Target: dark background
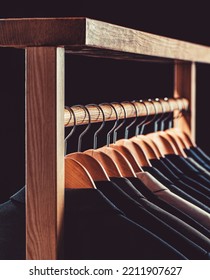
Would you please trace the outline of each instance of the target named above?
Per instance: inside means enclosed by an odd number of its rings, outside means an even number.
[[[210,46],[210,15],[208,7],[203,4],[189,2],[185,4],[174,1],[94,1],[68,1],[49,2],[49,1],[22,3],[20,1],[1,4],[0,18],[21,17],[61,17],[84,16],[157,34]],[[118,61],[107,59],[97,59],[66,55],[66,105],[119,101],[169,96],[173,95],[173,66],[166,64],[138,63],[134,62]],[[25,184],[24,123],[24,110],[25,100],[24,89],[25,85],[24,76],[24,51],[20,50],[0,48],[0,65],[1,107],[0,111],[1,129],[0,143],[1,147],[0,161],[1,165],[0,188],[0,202],[5,201],[12,194]],[[209,116],[208,111],[210,85],[209,81],[210,73],[210,65],[198,64],[197,69],[197,143],[206,153],[210,154]],[[83,150],[89,144],[86,136],[83,142]],[[71,146],[72,150],[76,150],[76,141]],[[77,140],[78,131],[73,137]]]

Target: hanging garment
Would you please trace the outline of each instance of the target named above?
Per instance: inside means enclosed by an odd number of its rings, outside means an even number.
[[[189,151],[190,150],[194,151],[197,156],[201,158],[205,163],[206,161],[206,164],[210,164],[210,158],[200,147],[196,146],[194,147],[190,147]]]
[[[167,213],[171,213],[173,216],[177,217],[183,221],[187,224],[198,230],[201,233],[209,239],[210,239],[210,231],[207,229],[197,221],[182,211],[181,211],[170,204],[162,200],[156,195],[148,188],[146,186],[139,178],[129,177],[128,180],[134,185],[136,189],[142,193],[146,198],[154,204],[165,210]]]
[[[152,159],[151,162],[153,167],[154,167],[167,178],[168,178],[170,182],[172,182],[173,183],[166,186],[173,192],[183,198],[199,207],[204,210],[210,213],[209,202],[209,198],[203,195],[198,189],[199,184],[196,184],[197,190],[196,190],[191,186],[193,180],[186,178],[186,176],[174,166],[173,171],[171,171],[172,166],[173,165],[169,163],[167,164],[166,164],[162,161],[158,159]],[[148,170],[147,167],[143,167],[144,170]],[[170,164],[170,168],[169,169],[169,164]],[[179,177],[177,176],[179,173]]]
[[[64,252],[64,259],[186,259],[186,257],[164,241],[156,236],[154,234],[126,218],[124,214],[109,201],[100,191],[93,189],[79,189],[75,190],[67,189],[65,190],[66,210],[65,208]],[[17,193],[11,197],[9,201],[0,206],[0,259],[5,260],[25,259],[25,188],[23,188]]]
[[[166,164],[170,162],[174,166],[191,179],[195,181],[195,183],[198,184],[197,186],[201,192],[204,191],[204,194],[210,195],[210,178],[205,174],[194,167],[187,159],[175,154],[174,155],[170,154],[171,155],[166,155],[164,159],[163,160]],[[196,184],[191,184],[194,186]]]
[[[184,199],[188,201],[202,209],[208,213],[210,213],[210,208],[208,207],[204,204],[187,193],[186,192],[185,186],[188,187],[182,181],[181,184],[179,179],[176,179],[176,184],[175,184],[167,177],[155,167],[148,166],[144,166],[143,169],[149,173],[154,177],[161,183],[169,189],[170,191]],[[174,178],[175,175],[169,170],[169,172],[167,169],[167,172],[170,178]],[[162,162],[160,162],[160,165],[162,165]],[[170,175],[169,173],[170,171]]]
[[[208,176],[209,179],[210,177],[210,172],[207,170],[192,158],[191,157],[187,157],[188,161],[189,162],[197,169],[203,173],[204,174]]]
[[[161,199],[171,204],[175,207],[192,217],[192,218],[196,220],[209,230],[210,230],[210,214],[205,211],[202,209],[184,199],[170,191],[166,186],[162,184],[154,177],[150,174],[146,172],[141,173],[140,171],[137,175],[140,180],[144,182],[145,185],[156,195]]]
[[[120,209],[124,212],[127,217],[135,222],[140,225],[154,233],[155,235],[164,240],[183,254],[188,258],[195,259],[206,259],[210,258],[210,254],[194,243],[175,230],[150,212],[141,204],[135,201],[116,185],[115,183],[107,181],[95,182],[99,190]]]
[[[129,179],[125,178],[111,178],[112,181],[122,190],[133,199],[143,206],[150,212],[176,230],[192,241],[200,246],[206,250],[209,251],[210,247],[210,239],[206,237],[206,236],[202,234],[194,228],[175,216],[166,211],[165,210],[146,199],[146,197],[142,195],[140,191],[138,191]],[[139,181],[141,180],[136,179]]]
[[[121,211],[102,194],[99,190],[93,189],[67,189],[66,194],[65,221],[68,221],[65,225],[65,258],[68,259],[166,259],[183,257],[179,252],[179,257],[176,254],[177,250],[172,247],[152,233],[151,232],[125,217]]]
[[[190,149],[184,149],[184,153],[185,152],[187,156],[192,158],[207,170],[210,172],[210,163],[207,157],[206,159],[205,157],[199,148],[195,147],[191,147]]]
[[[25,227],[25,193],[24,188],[19,191],[6,202],[0,205],[0,260],[18,260],[25,259],[25,244],[26,240]]]

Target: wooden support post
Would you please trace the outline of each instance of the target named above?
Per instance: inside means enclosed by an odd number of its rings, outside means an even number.
[[[175,62],[174,75],[174,97],[177,98],[183,97],[188,99],[189,101],[189,106],[190,114],[184,117],[186,118],[181,118],[178,123],[179,127],[191,135],[191,139],[195,142],[196,142],[195,136],[196,137],[195,131],[196,133],[196,67],[194,62],[177,62],[176,64]]]
[[[31,47],[26,49],[26,126],[27,130],[26,135],[26,191],[26,256],[27,259],[58,259],[61,246],[64,208],[64,104],[64,49],[53,47]]]

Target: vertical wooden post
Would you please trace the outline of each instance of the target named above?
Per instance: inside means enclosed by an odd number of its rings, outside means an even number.
[[[26,191],[26,256],[27,259],[55,259],[59,258],[60,245],[62,240],[62,235],[64,204],[64,49],[53,47],[32,47],[26,49],[26,153]]]
[[[174,97],[176,98],[180,97],[184,97],[188,99],[189,101],[190,114],[185,117],[186,118],[181,118],[179,121],[179,127],[190,134],[193,141],[196,142],[196,138],[195,140],[196,134],[196,81],[196,66],[194,62],[177,62],[176,64],[175,62],[174,75]]]

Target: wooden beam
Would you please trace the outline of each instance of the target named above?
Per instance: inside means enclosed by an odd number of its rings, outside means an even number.
[[[64,106],[64,49],[52,47],[34,47],[26,49],[26,125],[27,129],[26,142],[26,183],[27,187],[26,214],[26,255],[27,259],[58,259],[59,255],[60,245],[62,241],[62,235],[64,204],[64,118],[63,110]]]
[[[187,98],[189,102],[189,114],[185,115],[185,117],[178,120],[177,126],[178,126],[182,129],[190,134],[193,141],[196,142],[196,68],[195,63],[175,63],[174,72],[174,97],[177,98],[184,97],[182,98]]]
[[[192,61],[197,62],[210,63],[210,47],[200,45],[183,41],[152,34],[100,21],[87,18],[26,18],[20,19],[0,19],[0,46],[22,48],[37,46],[62,46],[68,51],[90,56],[101,57],[110,57],[122,59],[133,59],[137,60],[141,59],[146,60],[146,58],[156,61],[175,60]]]
[[[0,46],[14,47],[18,48],[22,48],[38,46],[50,46],[83,45],[85,42],[85,28],[86,22],[85,18],[15,18],[13,19],[0,19]]]

